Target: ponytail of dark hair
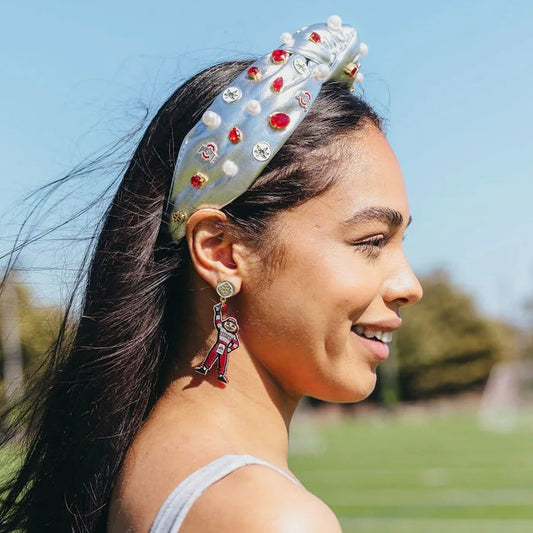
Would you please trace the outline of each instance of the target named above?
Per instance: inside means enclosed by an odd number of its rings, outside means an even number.
[[[23,426],[27,432],[27,448],[23,465],[15,476],[2,487],[3,501],[0,510],[0,531],[55,532],[63,531],[90,532],[105,531],[109,501],[115,480],[134,437],[165,388],[168,366],[179,363],[173,332],[180,316],[187,280],[188,251],[184,242],[172,243],[167,230],[165,207],[175,160],[182,140],[216,96],[248,65],[248,60],[216,65],[196,75],[179,88],[160,109],[147,128],[126,170],[116,193],[104,217],[100,233],[92,253],[80,316],[72,319],[74,300],[70,300],[58,338],[22,405],[18,419],[6,434],[5,441]],[[278,213],[320,194],[332,184],[332,178],[326,178],[324,158],[312,155],[341,135],[370,123],[380,128],[380,119],[368,105],[335,82],[327,82],[304,120],[249,190],[225,208],[232,226],[244,238],[258,247],[268,228],[268,222]]]

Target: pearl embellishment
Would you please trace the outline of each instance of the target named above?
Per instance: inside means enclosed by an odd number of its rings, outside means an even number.
[[[313,77],[317,80],[325,80],[329,77],[330,73],[329,69],[326,65],[322,64],[318,64],[313,71]]]
[[[246,105],[246,110],[250,115],[254,116],[258,115],[261,111],[261,107],[260,103],[256,100],[251,99],[253,100],[248,101]]]
[[[203,122],[208,129],[213,130],[217,129],[221,123],[221,116],[216,113],[212,111],[208,110],[203,114],[202,119]]]
[[[330,30],[339,30],[342,26],[342,20],[340,16],[336,15],[332,15],[328,18],[327,23],[327,25]]]
[[[225,174],[231,177],[235,176],[236,175],[238,171],[238,167],[234,162],[230,160],[226,160],[223,164],[222,169]]]
[[[281,42],[288,46],[292,46],[294,44],[294,40],[291,33],[287,32],[285,32],[281,34],[280,38]]]

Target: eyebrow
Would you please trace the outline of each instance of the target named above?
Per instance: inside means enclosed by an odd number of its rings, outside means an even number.
[[[349,226],[363,223],[374,222],[382,222],[394,229],[400,227],[403,223],[404,219],[402,215],[399,211],[390,208],[380,207],[370,207],[358,211],[342,224]],[[412,221],[412,217],[410,216],[406,227],[408,227]]]

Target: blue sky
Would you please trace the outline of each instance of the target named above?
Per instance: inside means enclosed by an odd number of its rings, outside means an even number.
[[[371,50],[363,64],[365,97],[388,120],[388,137],[399,158],[406,179],[414,221],[404,245],[413,266],[419,274],[444,265],[456,281],[474,295],[482,311],[510,320],[521,320],[520,302],[533,294],[533,248],[530,236],[533,226],[532,99],[533,1],[453,0],[446,2],[413,1],[263,2],[226,1],[180,2],[101,1],[79,2],[53,0],[24,2],[4,0],[0,6],[0,156],[2,161],[0,207],[0,252],[8,250],[13,232],[23,216],[22,196],[65,172],[92,153],[114,141],[137,124],[142,102],[154,110],[179,82],[201,68],[219,60],[266,53],[279,43],[279,34],[340,14],[345,22],[356,26]],[[46,247],[25,255],[24,265],[38,267],[29,277],[44,298],[57,298],[62,275],[42,273],[41,266],[76,262],[81,249],[48,241]],[[81,184],[76,203],[108,178],[91,177],[97,182]]]

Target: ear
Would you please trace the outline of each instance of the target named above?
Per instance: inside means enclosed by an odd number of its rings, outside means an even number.
[[[197,210],[189,217],[186,230],[186,238],[189,249],[191,260],[196,271],[208,284],[215,288],[218,282],[225,280],[229,281],[234,285],[236,293],[240,291],[242,280],[243,257],[242,253],[243,247],[232,239],[226,229],[228,222],[227,216],[220,210],[212,208],[202,208]]]

